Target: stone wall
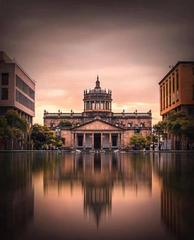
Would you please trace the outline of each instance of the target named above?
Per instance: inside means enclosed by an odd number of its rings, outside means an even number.
[[[73,146],[73,134],[71,130],[61,130],[61,138],[63,139],[65,148],[72,148]]]

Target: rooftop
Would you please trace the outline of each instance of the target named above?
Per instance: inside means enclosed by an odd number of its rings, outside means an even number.
[[[95,86],[93,89],[87,89],[84,91],[84,95],[91,94],[110,94],[111,96],[112,91],[108,89],[101,89],[99,77],[97,74],[97,78]]]
[[[172,66],[172,67],[162,79],[163,80],[160,80],[159,84],[160,84],[165,80],[167,76],[173,72],[180,64],[194,64],[194,61],[178,61],[175,66]],[[169,67],[171,67],[170,65]]]
[[[16,61],[16,60],[9,57],[4,51],[0,51],[0,63],[3,62],[3,63],[12,64],[16,64],[19,69],[35,84],[37,82],[31,78],[25,71]]]

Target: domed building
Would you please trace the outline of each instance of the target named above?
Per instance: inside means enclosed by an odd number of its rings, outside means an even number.
[[[84,111],[80,113],[75,113],[72,111],[69,113],[64,113],[60,111],[57,113],[50,113],[45,110],[44,113],[44,125],[55,131],[63,141],[64,148],[69,149],[81,149],[85,150],[90,149],[125,149],[129,147],[130,143],[130,138],[136,133],[140,133],[144,136],[151,134],[152,118],[151,110],[145,113],[134,112],[128,113],[123,110],[121,113],[114,113],[112,110],[112,90],[101,89],[99,77],[97,76],[95,87],[89,90],[84,90],[84,96],[83,100],[84,104]]]
[[[106,117],[110,117],[113,115],[111,114],[112,108],[112,94],[111,90],[101,89],[100,84],[99,78],[97,75],[96,85],[94,89],[90,90],[85,90],[84,93],[84,100],[83,98],[84,104],[84,116],[87,117],[94,117],[99,116],[103,118]]]

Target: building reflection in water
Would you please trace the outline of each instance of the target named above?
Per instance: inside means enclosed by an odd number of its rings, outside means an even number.
[[[25,157],[19,153],[18,154],[0,155],[0,233],[1,239],[14,239],[18,237],[23,232],[24,232],[30,222],[33,218],[34,210],[34,191],[32,186],[31,159],[31,155],[26,154]]]
[[[194,233],[194,157],[190,154],[170,154],[164,153],[162,154],[156,154],[153,161],[154,169],[158,175],[160,179],[161,183],[161,217],[162,221],[170,232],[174,234],[178,239],[193,239]]]
[[[102,218],[110,215],[112,207],[112,195],[115,186],[121,186],[124,193],[126,188],[127,189],[133,190],[135,195],[142,191],[146,192],[151,196],[152,188],[152,171],[150,157],[149,155],[142,155],[142,156],[134,154],[130,155],[124,154],[112,154],[108,153],[98,154],[89,154],[86,153],[82,154],[65,154],[63,160],[59,162],[51,168],[44,171],[44,191],[47,195],[49,188],[54,186],[58,188],[59,194],[64,185],[69,184],[73,192],[74,185],[81,184],[83,191],[83,210],[86,216],[93,217],[98,227]]]

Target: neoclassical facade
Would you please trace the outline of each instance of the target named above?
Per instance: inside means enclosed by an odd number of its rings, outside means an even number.
[[[44,125],[55,131],[60,136],[63,141],[64,148],[75,149],[105,149],[109,150],[114,149],[125,149],[129,147],[130,143],[130,138],[136,133],[140,133],[144,136],[151,134],[152,119],[152,115],[151,111],[144,113],[140,113],[136,111],[131,113],[126,113],[124,110],[120,113],[112,113],[112,90],[101,89],[99,78],[98,75],[94,89],[86,90],[84,92],[84,96],[83,100],[84,104],[84,111],[81,113],[75,113],[72,111],[69,113],[63,113],[59,111],[56,113],[48,113],[45,109],[44,114]]]

